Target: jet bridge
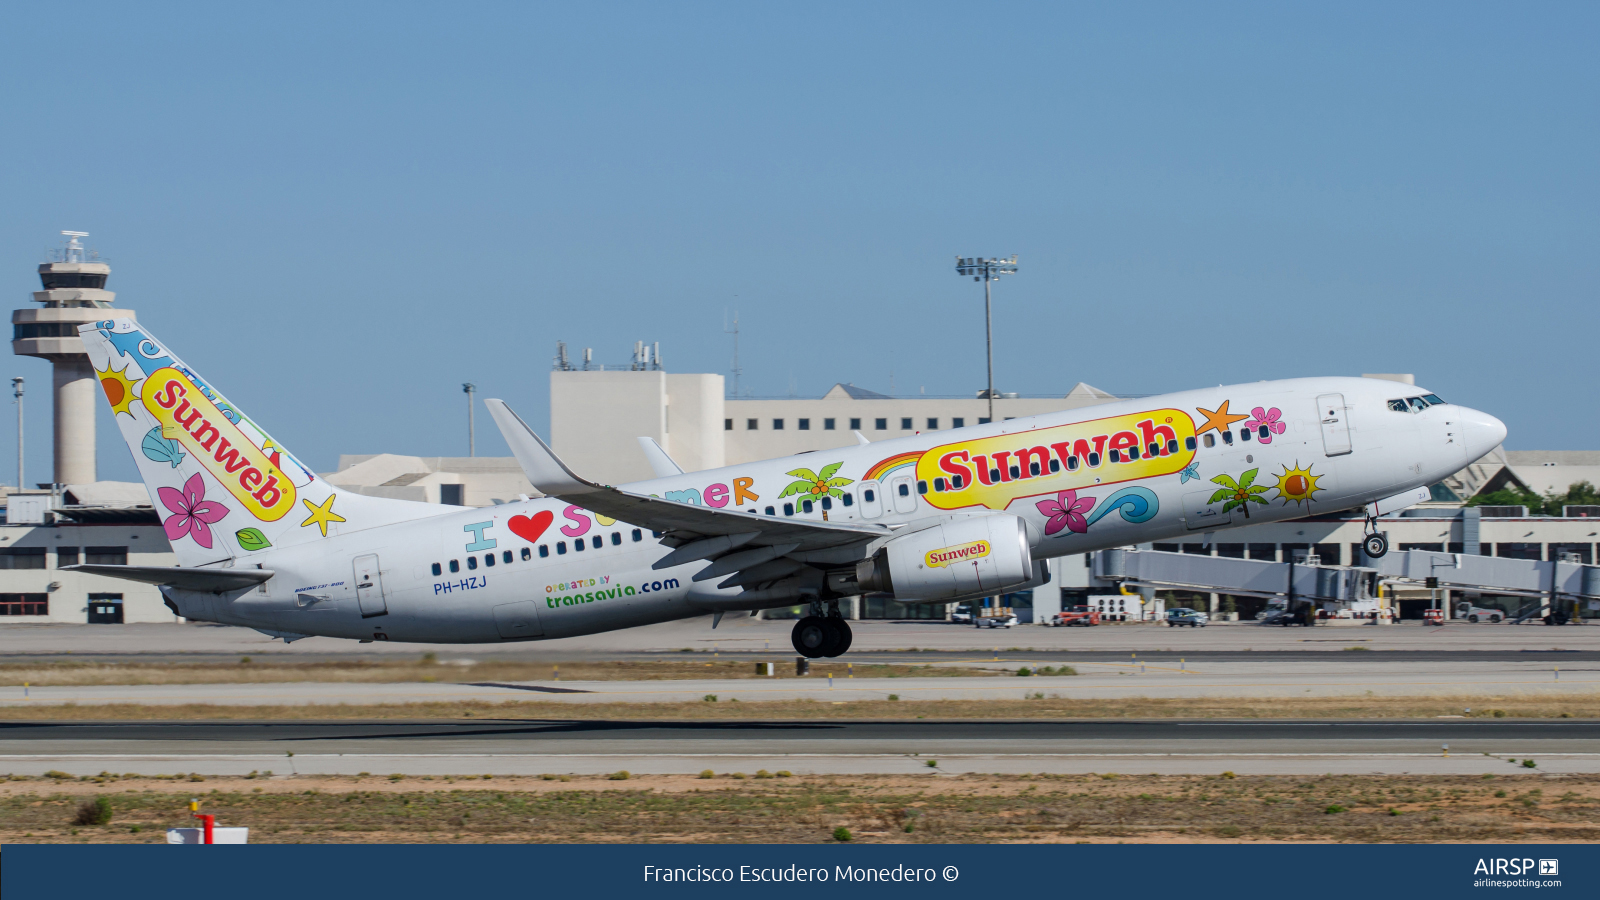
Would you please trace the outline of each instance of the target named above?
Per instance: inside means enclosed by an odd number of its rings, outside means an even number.
[[[1095,554],[1094,573],[1098,578],[1121,581],[1130,586],[1337,603],[1356,610],[1374,603],[1379,583],[1412,583],[1416,586],[1536,598],[1542,605],[1576,618],[1578,602],[1600,601],[1600,567],[1572,561],[1537,561],[1413,550],[1392,552],[1361,567],[1326,566],[1292,562],[1285,563],[1148,550],[1118,549]]]

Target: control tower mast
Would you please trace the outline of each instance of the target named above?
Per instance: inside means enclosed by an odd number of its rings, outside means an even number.
[[[50,360],[53,365],[54,431],[54,484],[82,484],[96,481],[96,377],[77,331],[78,326],[113,316],[133,317],[133,310],[121,309],[110,312],[116,295],[104,289],[111,269],[92,252],[86,252],[79,239],[89,236],[85,232],[63,231],[68,244],[38,269],[43,289],[31,295],[39,307],[13,310],[13,353]]]

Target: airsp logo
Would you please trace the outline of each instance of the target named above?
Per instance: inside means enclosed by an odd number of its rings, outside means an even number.
[[[1535,860],[1528,858],[1479,858],[1474,874],[1519,876],[1533,872]],[[1553,876],[1558,874],[1559,864],[1557,859],[1539,859],[1538,864],[1538,874],[1542,876]]]
[[[1555,859],[1540,859],[1538,862],[1538,871],[1541,876],[1554,876],[1559,875],[1559,862]]]

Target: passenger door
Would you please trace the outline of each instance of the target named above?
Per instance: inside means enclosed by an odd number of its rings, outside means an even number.
[[[1335,393],[1318,396],[1318,415],[1325,448],[1325,454],[1330,457],[1352,453],[1347,411],[1342,394]]]
[[[359,609],[363,618],[367,618],[384,615],[388,613],[381,577],[378,556],[374,554],[358,556],[354,562],[354,571]]]
[[[871,519],[881,516],[883,512],[883,505],[881,493],[882,487],[877,481],[863,481],[858,486],[858,495],[861,508],[861,513],[864,518]]]
[[[901,476],[892,480],[890,484],[895,511],[902,514],[908,514],[915,513],[917,508],[917,500],[913,485],[913,478],[909,476]]]

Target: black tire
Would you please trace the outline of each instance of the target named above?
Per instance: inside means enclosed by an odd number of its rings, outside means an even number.
[[[1502,617],[1498,615],[1494,615],[1490,617],[1491,623],[1497,624],[1502,621]]]
[[[1479,617],[1475,614],[1467,616],[1470,623],[1478,623]]]
[[[829,617],[827,621],[836,636],[835,642],[824,655],[830,658],[834,658],[842,655],[848,651],[853,641],[853,632],[846,619]]]
[[[1383,557],[1388,551],[1388,540],[1383,534],[1373,533],[1365,536],[1362,543],[1363,549],[1367,556],[1374,559]]]
[[[802,656],[812,659],[823,657],[830,645],[837,640],[834,630],[828,627],[826,618],[815,616],[808,616],[799,620],[794,627],[791,637],[794,649]]]

